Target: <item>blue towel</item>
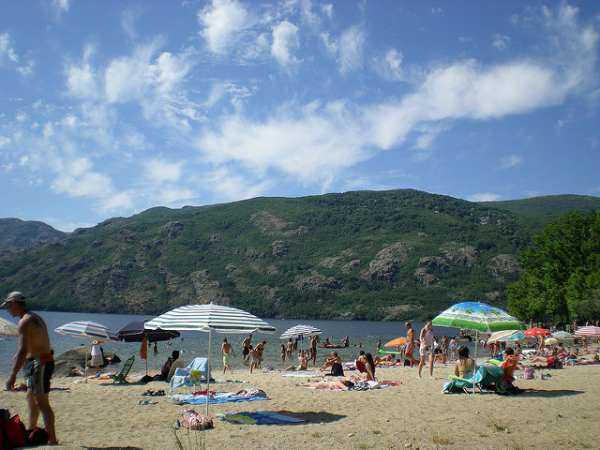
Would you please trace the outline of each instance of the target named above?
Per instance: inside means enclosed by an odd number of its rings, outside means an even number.
[[[246,402],[264,400],[271,400],[267,397],[261,396],[254,396],[250,397],[233,395],[226,393],[219,393],[209,397],[208,404],[219,404],[231,402]],[[185,404],[192,404],[199,405],[206,404],[206,395],[193,395],[189,394],[187,395],[175,395],[172,397],[175,403],[180,405]]]
[[[257,411],[253,412],[234,412],[226,413],[219,417],[223,420],[231,423],[240,424],[271,425],[287,425],[303,423],[303,419],[298,418],[274,412],[266,411]]]

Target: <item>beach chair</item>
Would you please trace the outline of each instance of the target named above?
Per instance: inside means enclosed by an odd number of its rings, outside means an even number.
[[[125,361],[122,367],[120,372],[116,375],[111,376],[112,381],[113,379],[113,384],[126,384],[128,383],[126,379],[133,365],[135,360],[135,356],[131,356],[130,358]]]
[[[170,388],[172,393],[178,388],[184,386],[195,386],[207,381],[210,375],[208,369],[208,362],[207,358],[200,357],[196,357],[184,368],[177,368],[173,376],[170,381]]]
[[[503,368],[493,365],[485,365],[477,367],[477,369],[470,378],[463,378],[453,375],[449,375],[449,382],[443,385],[442,393],[453,393],[462,391],[466,393],[472,393],[476,390],[483,392],[487,386],[495,385],[503,377],[504,373]]]

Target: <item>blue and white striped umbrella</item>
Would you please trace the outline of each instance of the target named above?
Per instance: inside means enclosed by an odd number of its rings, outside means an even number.
[[[181,306],[165,313],[145,323],[145,329],[154,330],[159,328],[163,330],[186,331],[198,331],[205,332],[214,331],[229,334],[241,334],[257,332],[269,334],[275,332],[276,328],[259,318],[245,311],[235,308],[209,303],[211,304]]]
[[[62,325],[54,330],[57,333],[77,337],[82,337],[106,339],[116,340],[117,338],[116,334],[106,326],[95,322],[85,321],[75,321]]]
[[[297,338],[303,336],[310,336],[319,335],[323,332],[321,330],[315,327],[308,325],[297,325],[290,328],[283,333],[279,338],[282,339]]]

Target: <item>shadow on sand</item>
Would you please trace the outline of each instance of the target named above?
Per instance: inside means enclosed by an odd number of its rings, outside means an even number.
[[[143,450],[142,448],[134,447],[81,447],[82,449],[89,450]]]
[[[551,398],[558,397],[573,396],[585,393],[585,391],[577,390],[566,390],[562,389],[556,390],[549,390],[529,389],[525,389],[520,396],[532,397]]]
[[[342,419],[347,416],[342,415],[332,414],[324,411],[316,412],[308,411],[310,412],[301,412],[281,410],[276,412],[278,413],[288,415],[302,419],[307,423],[331,423]]]

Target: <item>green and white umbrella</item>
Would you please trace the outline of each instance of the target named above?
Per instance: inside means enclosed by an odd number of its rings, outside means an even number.
[[[432,324],[438,326],[451,327],[456,328],[473,330],[476,332],[474,358],[476,362],[477,357],[478,337],[479,332],[489,333],[507,330],[521,330],[525,327],[519,320],[511,316],[506,312],[499,308],[479,302],[468,301],[454,305],[443,312],[433,319]],[[475,388],[473,385],[473,393]]]
[[[490,333],[498,331],[511,330],[520,330],[524,328],[522,323],[517,319],[511,316],[502,309],[482,303],[469,301],[457,304],[449,308],[440,314],[432,321],[433,325],[473,330],[480,332],[485,332]]]
[[[16,336],[18,335],[17,326],[12,322],[6,320],[0,317],[0,336]]]

